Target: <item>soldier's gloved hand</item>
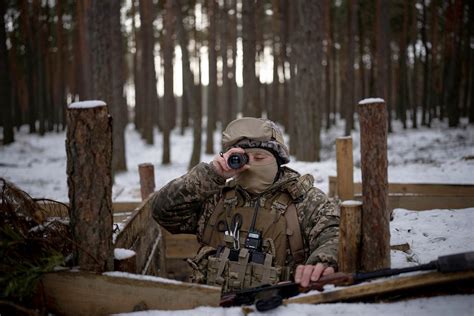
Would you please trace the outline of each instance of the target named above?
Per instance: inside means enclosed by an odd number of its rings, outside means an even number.
[[[301,265],[297,266],[295,273],[295,282],[300,284],[303,287],[307,287],[310,282],[314,282],[320,279],[320,277],[334,273],[334,268],[326,266],[327,265],[320,263],[315,264],[317,265]]]
[[[227,179],[232,177],[239,173],[245,171],[250,167],[246,164],[242,168],[238,169],[233,169],[228,166],[227,161],[230,156],[234,153],[240,153],[244,154],[245,150],[239,147],[235,147],[230,149],[226,152],[222,154],[216,155],[211,163],[212,167],[218,174]]]

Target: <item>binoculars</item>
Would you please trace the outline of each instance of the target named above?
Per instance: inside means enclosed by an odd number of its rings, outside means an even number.
[[[247,154],[245,153],[232,153],[234,154],[230,155],[227,161],[228,166],[232,169],[239,169],[249,162],[249,158]]]

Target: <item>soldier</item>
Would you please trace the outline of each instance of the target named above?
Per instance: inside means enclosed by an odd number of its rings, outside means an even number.
[[[339,206],[321,191],[313,186],[314,178],[308,174],[303,176],[284,165],[291,159],[279,127],[270,120],[247,117],[231,121],[223,133],[222,144],[225,151],[216,156],[211,163],[200,163],[186,174],[172,181],[153,195],[153,218],[171,233],[187,233],[196,234],[201,247],[197,255],[188,261],[193,269],[192,281],[196,282],[222,286],[224,292],[238,290],[293,279],[304,287],[321,276],[333,273],[337,267],[337,251],[339,216]]]

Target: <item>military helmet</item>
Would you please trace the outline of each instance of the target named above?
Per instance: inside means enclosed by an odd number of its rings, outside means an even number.
[[[231,147],[254,148],[263,148],[272,151],[279,159],[282,164],[290,162],[290,156],[288,148],[284,142],[283,134],[279,127],[271,120],[260,118],[244,117],[230,122],[223,132],[222,139],[222,146],[225,151],[229,150]]]

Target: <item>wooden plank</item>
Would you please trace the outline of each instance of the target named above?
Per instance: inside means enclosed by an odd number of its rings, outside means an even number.
[[[65,315],[103,315],[115,313],[124,313],[138,310],[151,309],[171,310],[190,309],[200,306],[219,306],[221,289],[217,287],[204,286],[190,283],[171,283],[158,278],[151,280],[137,280],[124,277],[100,275],[83,272],[56,272],[45,274],[40,282],[44,290],[44,297],[48,310],[56,314]]]
[[[426,183],[415,183],[411,184],[401,183],[389,183],[389,194],[397,193],[398,194],[423,195],[432,196],[458,196],[465,197],[474,196],[474,185],[470,184],[448,184]],[[337,177],[329,176],[329,196],[337,196]],[[359,182],[354,183],[354,192],[356,195],[362,192],[360,181]]]
[[[448,209],[460,209],[474,207],[474,196],[455,197],[453,196],[427,196],[393,195],[389,195],[389,207],[391,211],[395,208],[402,208],[410,210],[417,210]]]
[[[425,196],[397,195],[391,194],[388,198],[388,209],[391,211],[396,208],[401,208],[409,210],[421,211],[425,210],[442,209],[462,209],[467,208],[474,207],[474,196],[470,197]],[[353,199],[361,201],[361,195],[356,195]]]
[[[65,217],[69,217],[68,210],[68,203],[60,204],[62,203],[56,203],[45,201],[47,202],[39,202],[44,208],[48,215],[49,216]],[[142,203],[138,202],[113,202],[112,206],[114,214],[116,213],[131,212],[135,210]]]
[[[166,242],[166,258],[173,259],[181,259],[192,258],[197,252],[200,246],[197,240],[195,235],[184,234],[180,234],[174,235],[167,233],[165,238]]]
[[[343,288],[337,290],[298,297],[285,300],[286,304],[292,303],[303,304],[316,304],[338,302],[360,300],[368,297],[375,296],[396,292],[400,292],[422,287],[428,287],[461,281],[466,282],[470,282],[472,289],[472,280],[474,280],[474,271],[450,273],[442,273],[435,271],[409,276],[401,276],[386,280],[386,279]]]

